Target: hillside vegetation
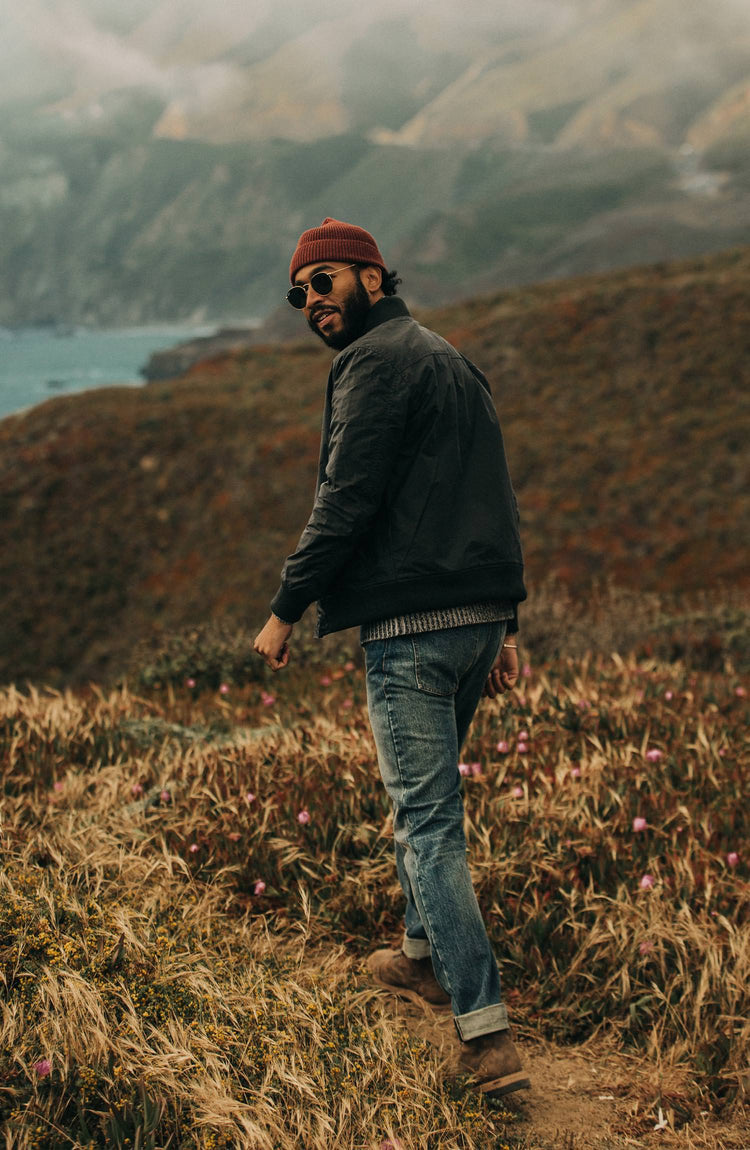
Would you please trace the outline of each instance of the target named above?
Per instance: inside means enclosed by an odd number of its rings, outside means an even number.
[[[502,969],[511,1018],[527,1063],[536,1051],[528,1109],[514,1113],[480,1098],[455,1068],[456,1040],[448,1019],[443,1047],[402,1025],[391,998],[372,987],[362,960],[379,943],[399,938],[402,908],[393,859],[392,825],[367,724],[362,675],[338,654],[241,688],[198,689],[185,682],[160,690],[0,691],[0,777],[4,793],[3,868],[0,877],[0,968],[3,972],[3,1043],[0,1049],[0,1121],[10,1146],[60,1150],[72,1146],[343,1150],[598,1150],[652,1143],[687,1150],[746,1150],[750,1044],[750,889],[747,847],[747,686],[734,672],[697,673],[649,659],[582,658],[528,668],[513,696],[481,706],[465,750],[466,827],[474,883]],[[597,1035],[619,1056],[614,1061],[582,1047],[583,1086],[546,1089],[564,1044],[582,1044]],[[584,1119],[599,1098],[596,1125]]]
[[[739,658],[743,616],[736,604],[721,616],[720,605],[749,586],[746,553],[750,508],[747,480],[750,248],[717,257],[504,293],[425,316],[484,369],[492,381],[521,509],[530,598],[524,614],[527,639],[549,654],[553,626],[570,637],[575,613],[590,604],[593,586],[609,581],[630,597],[618,617],[625,627],[614,647],[630,641],[650,611],[651,636],[670,633],[670,607],[660,610],[649,595],[702,594],[704,606],[691,612],[704,648]],[[183,378],[138,389],[113,388],[58,398],[0,422],[0,614],[0,680],[62,682],[118,675],[140,640],[230,618],[250,630],[263,620],[285,555],[292,549],[308,515],[313,495],[328,353],[310,337],[298,345],[261,347],[198,364]]]
[[[748,865],[748,580],[747,409],[750,248],[717,257],[493,295],[425,316],[490,374],[522,510],[530,597],[522,612],[522,671],[516,692],[479,707],[461,762],[471,874],[502,972],[510,1016],[534,1086],[525,1105],[489,1103],[458,1070],[452,1020],[403,1011],[371,984],[364,961],[374,947],[400,938],[402,910],[388,801],[378,777],[355,634],[312,643],[309,615],[296,630],[291,666],[276,677],[250,652],[255,625],[264,621],[284,553],[294,545],[312,500],[328,354],[313,340],[253,347],[202,361],[174,381],[61,397],[0,423],[0,783],[3,795],[0,886],[0,1124],[8,1146],[38,1150],[183,1147],[187,1150],[600,1150],[658,1142],[675,1150],[746,1150],[750,1072],[750,869]]]

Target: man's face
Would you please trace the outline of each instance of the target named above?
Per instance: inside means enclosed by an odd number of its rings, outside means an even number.
[[[310,328],[330,347],[341,351],[363,333],[366,319],[372,303],[369,293],[361,281],[358,267],[349,267],[343,262],[328,262],[303,266],[295,276],[295,285],[308,285],[304,313]],[[317,294],[310,284],[311,277],[318,271],[328,272],[332,277],[333,286],[331,292],[325,295]]]

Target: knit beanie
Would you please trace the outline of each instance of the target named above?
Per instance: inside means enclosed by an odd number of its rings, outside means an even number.
[[[387,270],[383,258],[372,235],[361,227],[331,218],[326,218],[319,227],[306,230],[300,237],[290,265],[290,279],[293,284],[295,274],[300,268],[309,264],[332,261],[358,263],[380,267],[385,274]]]

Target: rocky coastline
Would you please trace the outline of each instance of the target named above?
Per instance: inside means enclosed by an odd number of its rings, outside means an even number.
[[[172,347],[154,352],[139,372],[148,384],[181,376],[200,362],[227,354],[235,354],[250,347],[271,343],[287,344],[305,337],[307,330],[299,315],[285,305],[273,311],[262,323],[254,326],[220,328],[214,333],[189,339]]]
[[[139,371],[148,384],[181,376],[197,363],[226,353],[241,350],[251,344],[256,329],[248,328],[223,328],[210,335],[192,338],[173,347],[152,353],[147,362]]]

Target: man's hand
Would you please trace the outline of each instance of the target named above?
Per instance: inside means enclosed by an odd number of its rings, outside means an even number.
[[[285,623],[272,614],[263,628],[256,638],[253,645],[254,649],[264,660],[269,667],[274,671],[281,669],[287,665],[289,660],[289,648],[288,641],[293,629],[293,625]]]
[[[511,690],[516,686],[519,674],[518,652],[516,647],[502,645],[487,678],[483,692],[483,696],[493,699],[506,691]],[[515,643],[515,636],[507,641]]]

